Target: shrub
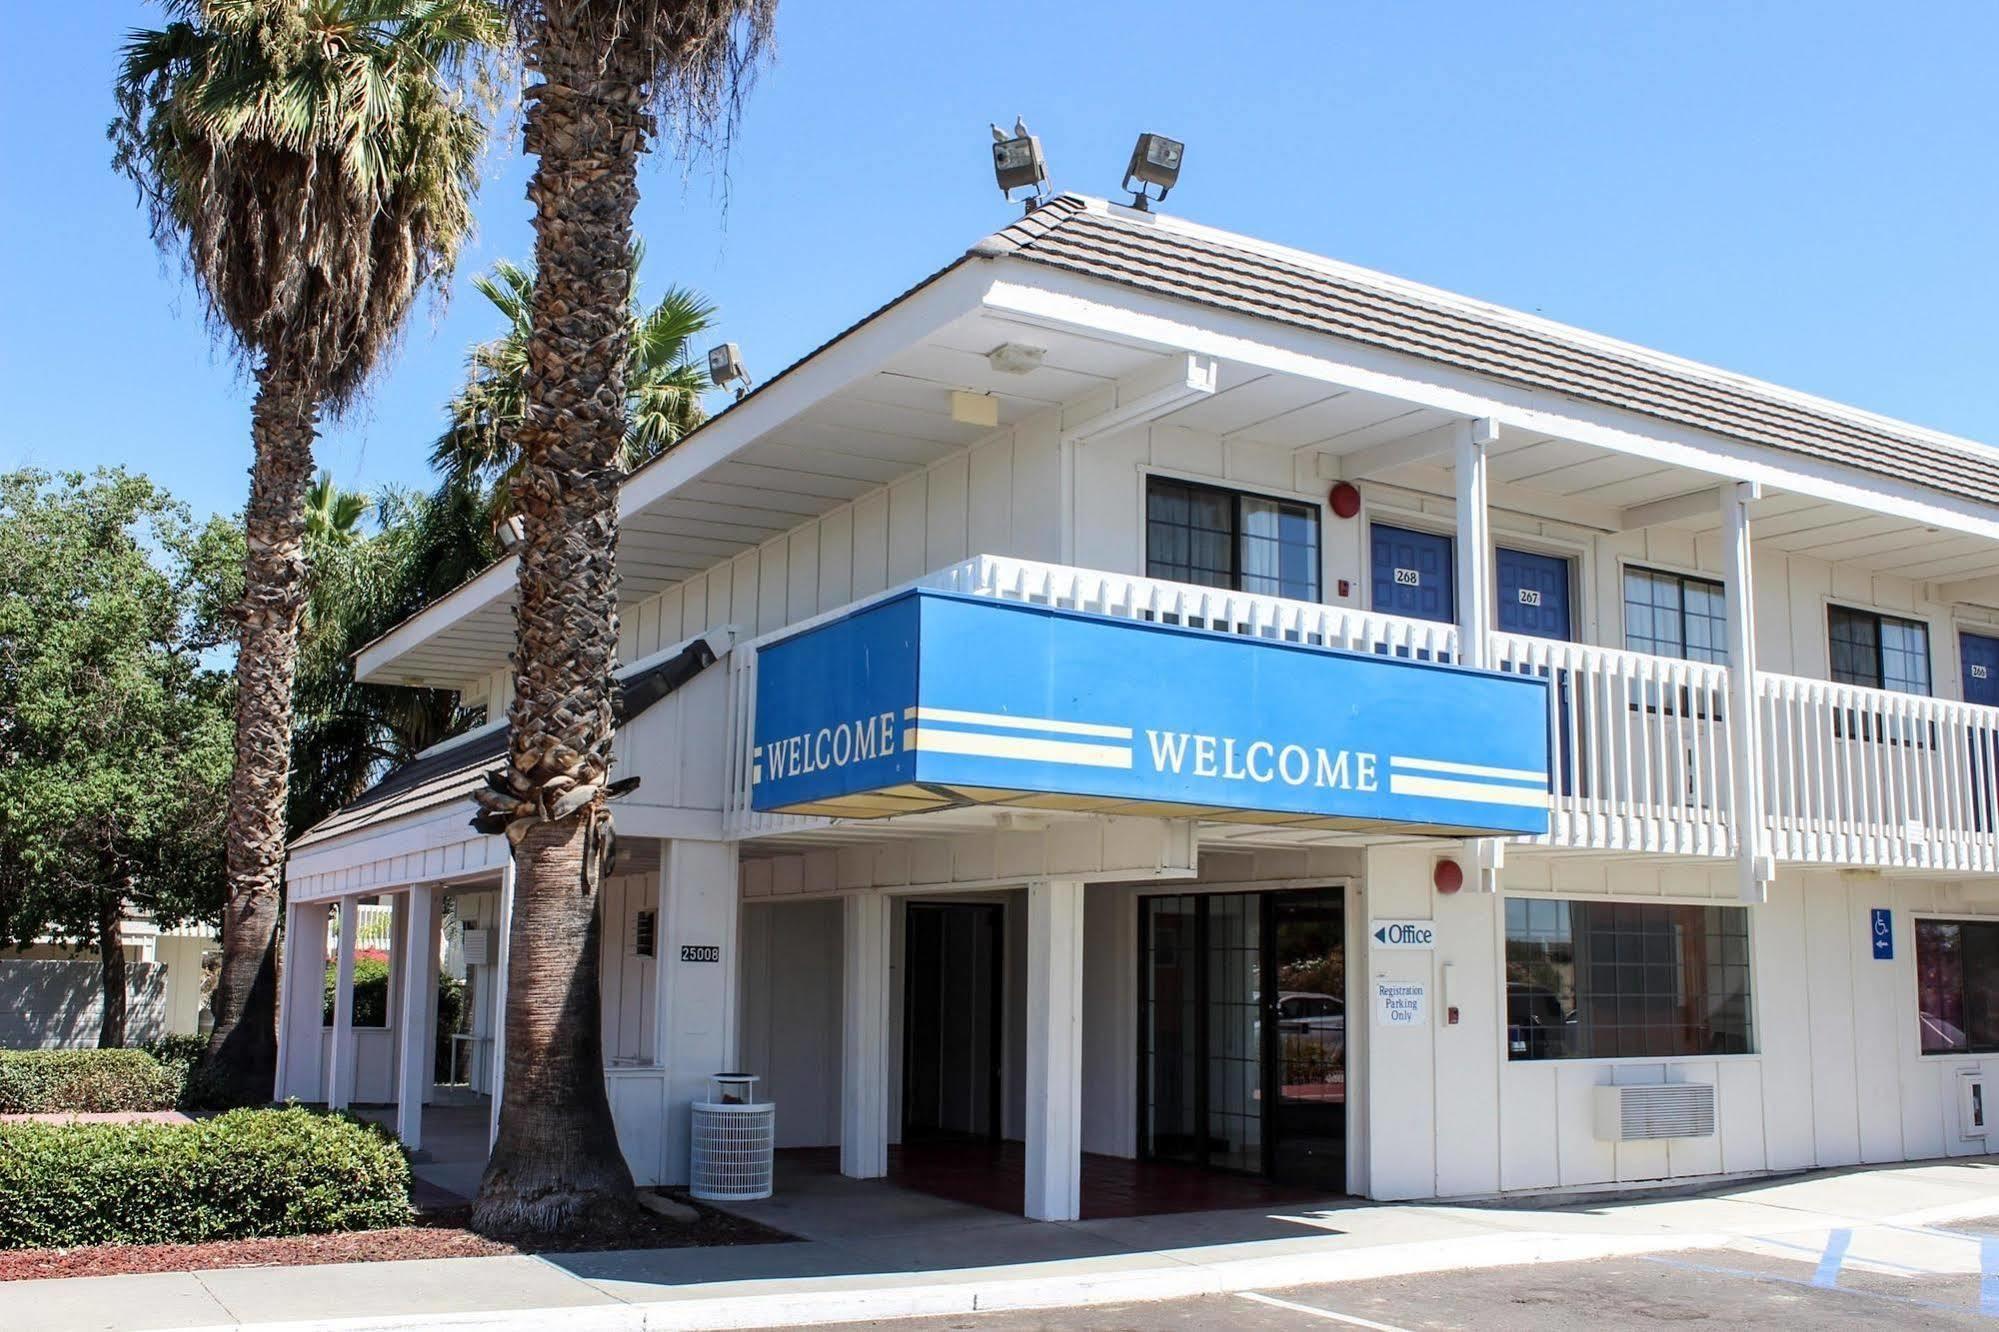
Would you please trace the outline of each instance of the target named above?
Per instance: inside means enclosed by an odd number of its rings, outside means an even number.
[[[188,1072],[185,1064],[166,1064],[143,1050],[133,1049],[0,1051],[0,1113],[113,1112],[165,1110],[175,1108]]]
[[[196,1033],[182,1034],[170,1034],[153,1040],[140,1042],[134,1047],[144,1051],[165,1064],[179,1064],[192,1069],[205,1061],[209,1037]]]
[[[290,1108],[242,1110],[194,1123],[51,1123],[31,1120],[0,1123],[0,1248],[63,1247],[113,1243],[181,1243],[369,1229],[405,1224],[410,1220],[408,1161],[398,1143],[381,1129],[346,1117]]]

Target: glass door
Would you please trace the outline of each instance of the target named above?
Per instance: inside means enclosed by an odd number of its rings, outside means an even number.
[[[1344,911],[1339,891],[1264,894],[1267,973],[1276,980],[1264,1026],[1268,1147],[1266,1173],[1278,1181],[1344,1189],[1346,1129]]]
[[[1344,928],[1341,892],[1336,889],[1283,893],[1184,894],[1141,899],[1139,1150],[1143,1157],[1267,1175],[1274,1179],[1341,1189],[1344,1183]]]

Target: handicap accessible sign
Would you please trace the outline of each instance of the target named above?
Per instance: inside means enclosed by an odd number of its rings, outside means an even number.
[[[1894,956],[1891,910],[1884,908],[1871,909],[1870,932],[1873,959],[1878,960],[1892,960]]]

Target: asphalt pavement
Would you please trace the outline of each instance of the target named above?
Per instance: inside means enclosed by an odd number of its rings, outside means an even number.
[[[1442,1273],[1206,1296],[1164,1302],[898,1320],[859,1325],[888,1332],[1027,1332],[1044,1328],[1096,1332],[1179,1332],[1208,1328],[1271,1332],[1350,1327],[1398,1332],[1477,1328],[1481,1332],[1593,1332],[1651,1325],[1696,1325],[1812,1329],[1992,1329],[1999,1324],[1999,1218],[1934,1227],[1896,1227],[1893,1247],[1876,1243],[1856,1257],[1850,1233],[1834,1231],[1821,1250],[1786,1253],[1755,1245],[1579,1262]]]

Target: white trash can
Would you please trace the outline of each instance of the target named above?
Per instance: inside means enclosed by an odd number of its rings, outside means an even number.
[[[731,1073],[712,1076],[710,1100],[691,1103],[691,1133],[690,1194],[697,1199],[716,1201],[747,1201],[768,1198],[772,1193],[774,1134],[774,1103],[754,1101],[755,1076]]]

